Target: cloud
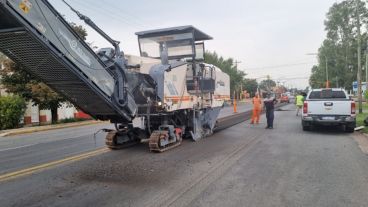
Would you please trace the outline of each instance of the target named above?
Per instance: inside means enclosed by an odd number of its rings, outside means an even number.
[[[127,4],[111,0],[81,2],[76,0],[69,0],[70,3],[88,15],[105,31],[114,38],[121,41],[122,47],[126,53],[138,54],[138,46],[135,31],[192,24],[212,36],[214,40],[208,41],[206,46],[208,50],[215,51],[224,56],[231,57],[242,62],[239,66],[247,72],[251,78],[269,74],[273,77],[308,77],[315,58],[304,56],[308,53],[317,51],[325,36],[323,21],[328,8],[336,1],[332,0],[282,0],[278,1],[264,0],[234,0],[230,1],[214,0],[188,0],[184,2],[175,0],[158,1],[142,0],[132,1]],[[261,70],[248,70],[246,68],[297,63],[308,58],[313,62],[309,65],[297,65],[286,69],[280,68],[272,68]],[[59,0],[51,0],[57,9],[72,20],[81,23]],[[101,47],[109,45],[98,35],[88,28],[89,35],[88,40]],[[308,79],[288,80],[298,87],[304,88],[308,85]]]

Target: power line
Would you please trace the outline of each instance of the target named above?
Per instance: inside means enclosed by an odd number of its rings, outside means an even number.
[[[103,20],[107,21],[111,19],[128,26],[136,28],[140,28],[136,26],[138,25],[136,24],[132,24],[131,21],[127,20],[126,18],[121,16],[118,14],[113,14],[114,12],[109,11],[105,8],[102,6],[97,6],[99,5],[92,6],[92,5],[82,1],[75,1],[75,3],[86,10],[93,11],[94,16],[96,14],[100,16],[106,18]]]
[[[120,14],[118,13],[124,14],[131,17],[133,20],[146,27],[146,26],[151,25],[153,24],[150,22],[148,22],[140,17],[132,14],[128,12],[120,7],[119,8],[115,7],[111,7],[111,9],[116,11],[116,13]],[[105,1],[106,3],[106,0],[102,0]]]
[[[303,62],[301,63],[286,64],[278,65],[270,66],[256,67],[250,68],[246,68],[246,70],[258,70],[269,69],[276,68],[289,67],[301,65],[315,64],[315,62]]]
[[[138,24],[133,24],[128,20],[126,18],[119,15],[113,15],[112,12],[107,11],[106,9],[100,6],[95,6],[95,7],[91,5],[81,1],[73,1],[73,3],[75,3],[79,5],[80,6],[77,6],[79,11],[80,10],[89,11],[95,15],[98,15],[102,17],[105,17],[104,21],[113,20],[114,20],[127,26],[137,29],[139,29],[140,28],[136,25]]]
[[[285,80],[292,80],[305,79],[309,79],[309,77],[307,76],[299,76],[295,77],[289,77],[283,78],[285,77],[275,78],[271,78],[271,79],[280,81]],[[248,79],[256,79],[254,80],[263,79],[267,79],[268,77],[268,75],[263,75],[265,76],[251,77]]]
[[[238,65],[238,64],[243,62],[239,61],[235,61],[234,64],[235,62],[235,66],[237,70],[239,70]]]
[[[87,69],[94,70],[106,70],[109,66],[104,67],[100,68],[95,68],[91,67],[88,65],[80,61],[79,62],[79,58],[76,58],[63,43],[60,38],[55,31],[53,26],[46,17],[42,8],[36,0],[36,4],[41,14],[50,28],[52,32],[60,44],[64,49],[67,53],[69,55],[77,62],[81,65],[87,68]],[[78,39],[80,40],[78,41],[84,41],[82,40]],[[64,55],[66,55],[65,53]]]
[[[275,80],[292,80],[305,79],[309,79],[309,77],[305,76],[301,77],[295,77],[283,78],[279,78]]]
[[[118,10],[114,11],[112,10],[116,7],[106,7],[107,4],[101,5],[92,3],[88,3],[83,1],[76,1],[79,3],[83,3],[81,4],[86,5],[91,8],[98,8],[98,10],[106,11],[105,12],[104,14],[114,18],[118,18],[118,19],[122,18],[125,22],[129,22],[129,24],[134,25],[143,26],[141,27],[146,27],[146,24],[142,22],[135,17],[130,18],[127,16],[122,14],[126,14],[125,12],[119,11]]]

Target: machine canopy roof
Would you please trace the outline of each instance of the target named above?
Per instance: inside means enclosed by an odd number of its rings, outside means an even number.
[[[186,25],[188,26],[183,26],[166,28],[153,30],[150,30],[138,32],[134,33],[139,36],[139,38],[151,37],[158,36],[174,34],[179,34],[184,33],[193,32],[194,36],[194,41],[201,41],[214,39],[212,37],[194,27],[190,25]]]

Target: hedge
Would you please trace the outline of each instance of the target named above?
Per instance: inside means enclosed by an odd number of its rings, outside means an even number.
[[[19,126],[20,121],[24,114],[26,107],[26,103],[24,99],[18,96],[1,96],[0,99],[0,130],[7,129],[15,128]]]

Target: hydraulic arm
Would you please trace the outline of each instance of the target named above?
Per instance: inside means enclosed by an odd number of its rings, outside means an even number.
[[[196,140],[212,134],[218,116],[225,99],[229,98],[230,83],[229,77],[219,69],[204,63],[204,42],[213,38],[192,26],[184,26],[137,32],[141,57],[124,54],[120,49],[119,43],[102,30],[88,17],[71,7],[67,2],[63,1],[77,16],[109,42],[113,47],[101,48],[95,52],[81,39],[69,24],[52,6],[47,0],[0,0],[0,50],[27,71],[64,96],[77,107],[97,119],[110,121],[115,124],[115,129],[107,129],[106,144],[110,149],[119,149],[139,142],[148,143],[151,151],[162,152],[180,145],[183,137],[189,137]]]

